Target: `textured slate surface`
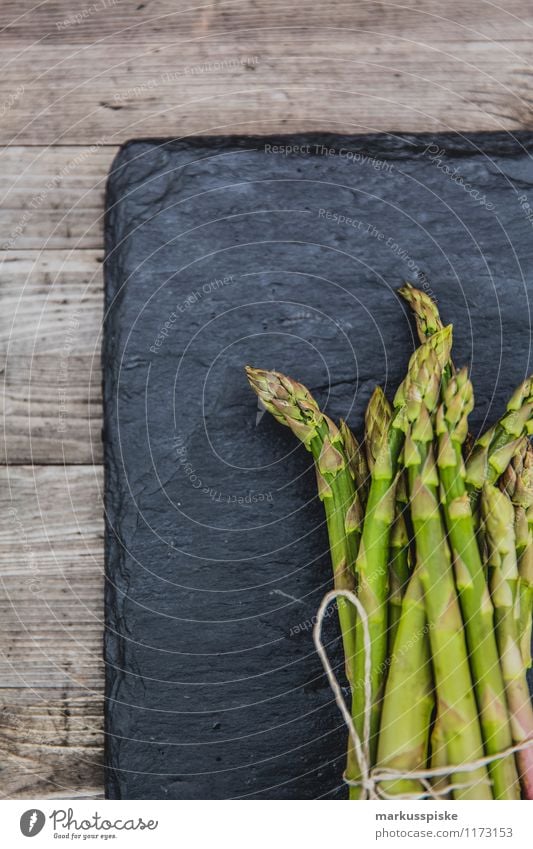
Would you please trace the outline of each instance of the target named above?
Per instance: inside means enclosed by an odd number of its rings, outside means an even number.
[[[530,136],[342,137],[324,135],[279,138],[223,138],[131,142],[122,149],[114,163],[107,194],[105,371],[106,537],[107,790],[110,798],[291,798],[344,797],[341,781],[345,732],[312,646],[310,626],[329,577],[326,537],[308,455],[267,415],[262,417],[242,373],[244,363],[283,368],[309,385],[332,416],[344,415],[358,429],[366,400],[378,381],[392,394],[415,342],[406,311],[392,291],[407,277],[434,292],[444,317],[456,324],[456,362],[470,363],[477,394],[476,427],[497,416],[510,389],[531,369],[530,318],[533,266],[533,171]],[[339,659],[333,616],[329,623],[332,657]]]

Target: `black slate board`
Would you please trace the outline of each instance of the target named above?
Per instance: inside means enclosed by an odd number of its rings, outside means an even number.
[[[530,135],[343,137],[321,134],[273,138],[195,138],[176,141],[133,141],[122,148],[113,165],[107,192],[106,239],[106,310],[103,358],[105,379],[106,547],[107,791],[109,798],[341,798],[345,732],[312,644],[310,626],[322,595],[329,586],[327,541],[308,454],[269,416],[262,416],[243,376],[244,363],[282,368],[309,385],[332,416],[343,415],[358,429],[365,404],[377,381],[393,393],[415,343],[407,311],[392,292],[407,277],[436,295],[444,318],[455,323],[455,361],[470,364],[477,393],[476,428],[497,417],[511,388],[531,370],[530,297],[533,290],[533,143]],[[334,662],[340,658],[333,616],[328,631]]]

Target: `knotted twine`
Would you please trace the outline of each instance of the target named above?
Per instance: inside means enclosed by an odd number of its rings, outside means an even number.
[[[371,767],[369,751],[370,733],[370,717],[372,701],[371,684],[371,641],[366,610],[354,592],[342,589],[333,589],[325,595],[318,609],[316,622],[313,629],[313,640],[335,698],[336,703],[347,727],[354,749],[361,778],[355,781],[343,775],[346,784],[363,788],[363,798],[372,799],[423,799],[429,797],[436,799],[446,796],[453,791],[471,786],[475,782],[457,783],[450,783],[443,787],[435,788],[430,784],[431,779],[450,776],[450,774],[467,773],[532,746],[533,739],[529,739],[523,743],[515,745],[497,754],[480,758],[466,764],[402,772],[386,768]],[[330,663],[322,639],[322,629],[328,606],[331,602],[342,596],[355,607],[361,620],[363,632],[364,666],[364,693],[363,738],[362,741],[355,727],[351,714],[346,705],[341,688]],[[418,780],[426,790],[420,794],[408,794],[401,796],[388,794],[379,786],[381,782],[395,780]]]

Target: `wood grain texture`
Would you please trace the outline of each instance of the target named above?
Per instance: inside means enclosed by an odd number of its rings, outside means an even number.
[[[8,41],[30,43],[36,40],[85,44],[95,41],[120,40],[139,43],[164,43],[171,40],[218,35],[231,31],[261,30],[289,25],[322,28],[332,27],[438,40],[452,37],[459,40],[475,37],[524,39],[528,37],[524,30],[533,20],[533,12],[527,0],[505,0],[497,5],[487,0],[480,0],[467,4],[459,0],[449,0],[445,5],[435,0],[404,0],[400,3],[389,0],[358,0],[357,5],[350,0],[331,0],[318,4],[310,0],[302,0],[294,10],[283,0],[272,0],[267,4],[249,0],[227,0],[191,3],[187,0],[152,0],[140,3],[136,0],[97,0],[74,7],[71,0],[58,0],[37,4],[31,0],[3,0],[0,12],[0,24]]]
[[[103,798],[102,735],[102,695],[73,689],[50,693],[50,689],[28,688],[19,687],[18,689],[0,689],[0,749],[2,753],[2,765],[0,798]]]
[[[101,9],[97,0],[82,23],[57,28],[69,15],[67,3],[28,11],[5,31],[4,64],[0,79],[1,143],[8,145],[117,144],[132,136],[183,136],[191,133],[296,131],[325,128],[346,132],[386,130],[498,130],[532,125],[529,77],[532,61],[531,37],[533,17],[529,3],[521,1],[504,10],[481,0],[467,8],[456,3],[445,7],[435,0],[423,4],[357,3],[300,4],[294,12],[279,0],[271,4],[244,2],[222,3],[190,8],[189,4],[152,3],[137,11],[127,2]],[[29,67],[26,46],[31,50],[32,61]],[[49,19],[38,24],[48,8]],[[31,47],[32,33],[39,41]]]
[[[0,597],[0,623],[2,654],[0,661],[0,749],[2,767],[0,793],[6,797],[53,797],[75,795],[97,795],[102,793],[102,735],[103,679],[102,644],[103,612],[102,514],[101,501],[102,473],[100,466],[29,467],[0,468],[0,567],[3,588]]]
[[[405,0],[401,3],[345,0],[304,0],[292,9],[285,1],[225,0],[194,5],[183,0],[101,0],[77,5],[68,0],[3,0],[0,9],[1,66],[0,85],[0,334],[4,404],[0,494],[1,645],[0,700],[0,794],[13,798],[100,797],[103,790],[102,752],[103,684],[101,657],[103,571],[101,484],[99,336],[102,316],[101,267],[104,181],[117,145],[131,137],[215,132],[344,131],[511,130],[532,127],[533,7],[529,1]],[[59,431],[59,387],[66,392],[65,432]]]
[[[23,251],[0,252],[0,272],[1,276],[0,343],[1,350],[11,355],[54,354],[57,358],[63,354],[67,343],[69,351],[76,354],[99,355],[99,338],[103,313],[102,251],[48,251],[39,252]]]
[[[0,149],[0,251],[12,251],[93,248],[101,248],[103,241],[103,208],[106,175],[117,148],[90,145],[84,146],[22,148],[17,146]]]
[[[3,355],[2,427],[3,445],[3,462],[10,465],[20,463],[87,463],[102,462],[100,336],[103,310],[101,251],[44,251],[39,253],[10,251],[0,255],[2,282],[0,290],[0,349]]]

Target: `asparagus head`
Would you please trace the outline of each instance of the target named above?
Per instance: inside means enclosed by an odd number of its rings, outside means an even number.
[[[355,591],[355,576],[354,571],[362,513],[360,502],[349,467],[342,435],[332,420],[322,412],[309,390],[304,385],[277,371],[257,369],[247,365],[246,372],[250,385],[265,407],[279,423],[289,427],[315,459],[319,497],[324,501],[330,546],[335,588]],[[349,681],[353,681],[353,661],[355,649],[355,610],[343,597],[338,600],[338,611],[346,662],[346,673]]]
[[[369,471],[367,461],[364,450],[345,421],[341,419],[339,426],[350,471],[362,506],[366,506],[369,484]]]
[[[365,414],[365,443],[368,468],[372,470],[377,456],[380,452],[387,437],[388,431],[392,417],[392,410],[390,405],[381,388],[378,385],[374,390],[369,400]]]
[[[437,306],[430,296],[422,290],[418,289],[408,282],[406,282],[403,287],[398,290],[403,299],[410,305],[415,317],[419,339],[421,343],[425,342],[434,334],[443,329],[443,324],[441,320]]]
[[[517,388],[509,401],[504,416],[488,431],[477,440],[472,453],[467,462],[467,482],[471,490],[479,491],[486,482],[495,483],[508,466],[514,454],[519,450],[524,436],[533,433],[533,377],[529,377]]]

